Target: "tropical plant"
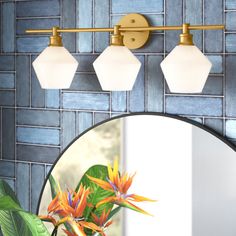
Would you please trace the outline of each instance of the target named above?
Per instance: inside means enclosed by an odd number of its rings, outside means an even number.
[[[48,205],[48,215],[40,217],[41,219],[52,223],[55,227],[55,232],[57,232],[58,225],[65,224],[64,232],[68,235],[91,236],[100,235],[104,236],[106,230],[112,223],[111,218],[123,207],[145,214],[151,215],[150,214],[133,204],[133,202],[152,201],[151,199],[134,194],[128,194],[128,191],[133,181],[134,175],[128,175],[126,172],[121,175],[118,169],[118,161],[115,160],[113,169],[109,164],[108,166],[98,165],[93,166],[86,171],[79,183],[75,191],[71,190],[62,191],[59,184],[50,175],[50,182],[53,201]]]
[[[32,236],[56,236],[60,226],[64,226],[63,230],[67,236],[105,236],[105,231],[112,223],[112,217],[119,212],[122,207],[127,208],[145,214],[150,214],[133,204],[133,202],[152,201],[151,199],[134,194],[127,193],[133,181],[134,175],[129,175],[125,173],[121,175],[118,169],[118,161],[116,160],[112,169],[111,166],[95,165],[88,169],[79,182],[75,190],[69,189],[62,191],[59,182],[58,184],[51,174],[49,178],[51,189],[52,200],[48,207],[48,214],[43,216],[37,216],[23,210],[20,205],[14,193],[6,182],[0,180],[0,224],[4,236]],[[49,222],[54,225],[54,231],[50,234],[46,229],[42,221]]]
[[[17,199],[15,194],[9,185],[5,181],[0,179],[0,225],[2,232],[4,236],[50,236],[50,234],[40,219],[35,215],[25,211],[21,207],[19,202]]]

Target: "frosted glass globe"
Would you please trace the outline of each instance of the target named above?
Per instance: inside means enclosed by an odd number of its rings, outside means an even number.
[[[42,88],[47,89],[64,89],[69,88],[71,84],[76,71],[78,66],[77,60],[70,54],[68,50],[63,47],[58,46],[49,46],[34,60],[33,65],[36,74]]]
[[[116,91],[123,91],[132,90],[134,84],[139,71],[141,66],[141,63],[126,46],[108,46],[103,52],[95,61],[93,64],[96,73],[99,81],[103,90]]]
[[[198,93],[202,92],[204,86],[212,66],[211,62],[208,59],[196,46],[188,46],[180,45],[175,47],[167,57],[162,61],[161,66],[163,72],[168,85],[171,92],[176,93]]]

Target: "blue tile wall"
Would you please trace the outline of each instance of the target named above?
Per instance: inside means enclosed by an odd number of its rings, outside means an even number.
[[[208,1],[204,1],[204,23],[207,24],[223,24],[224,22],[224,14],[223,7],[224,1],[220,0],[206,0]],[[203,41],[204,39],[204,51],[207,52],[223,53],[223,46],[224,32],[216,30],[217,31],[212,30],[214,31],[206,31],[202,34],[204,34]],[[229,23],[228,20],[227,22],[226,27]],[[213,17],[208,17],[210,16],[215,16]]]
[[[210,127],[236,144],[236,37],[236,0],[125,0],[30,0],[0,0],[0,139],[0,177],[7,180],[15,190],[23,207],[27,210],[35,212],[40,190],[45,176],[60,153],[76,136],[95,124],[121,114],[133,112],[160,112],[181,115]],[[154,32],[148,43],[143,48],[133,51],[142,63],[142,67],[132,92],[118,92],[102,91],[101,87],[95,74],[92,64],[104,48],[108,46],[109,34],[101,33],[63,34],[63,43],[73,54],[80,63],[76,74],[70,89],[62,90],[45,90],[41,88],[31,64],[42,50],[48,45],[48,37],[42,34],[35,36],[24,33],[27,28],[49,28],[55,25],[66,27],[110,27],[117,23],[124,14],[133,12],[144,14],[152,25],[176,25],[185,22],[196,24],[226,24],[226,30],[206,31],[193,32],[196,44],[207,56],[213,64],[212,70],[202,94],[191,95],[171,94],[159,66],[163,59],[178,43],[180,31]]]

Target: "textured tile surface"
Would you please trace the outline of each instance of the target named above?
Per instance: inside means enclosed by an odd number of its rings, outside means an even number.
[[[124,113],[145,111],[150,112],[160,112],[181,115],[215,130],[236,144],[236,82],[235,78],[236,72],[236,4],[235,0],[113,0],[0,0],[1,21],[0,28],[0,156],[0,176],[8,181],[15,189],[25,209],[35,211],[39,195],[44,178],[63,149],[77,136],[95,124]],[[165,82],[159,65],[162,60],[177,44],[179,40],[179,31],[156,32],[152,34],[148,43],[142,48],[134,51],[142,63],[142,67],[132,92],[118,92],[102,91],[92,65],[103,49],[109,45],[109,33],[95,33],[63,34],[64,45],[80,63],[71,87],[67,90],[43,90],[40,86],[31,64],[42,50],[48,45],[48,37],[44,35],[27,35],[24,31],[28,28],[49,28],[55,25],[63,27],[111,27],[119,21],[121,17],[130,12],[137,12],[145,15],[152,25],[179,25],[187,21],[193,24],[217,24],[226,23],[226,33],[220,30],[194,32],[194,41],[206,54],[213,64],[210,76],[207,81],[202,94],[191,95],[171,94]]]

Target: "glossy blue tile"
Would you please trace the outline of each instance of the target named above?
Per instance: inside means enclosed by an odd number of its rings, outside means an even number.
[[[121,0],[117,1],[112,1],[112,13],[129,13],[133,12],[144,13],[152,13],[163,12],[164,5],[163,4],[163,0],[144,0],[140,1],[130,0],[128,1],[124,0]]]
[[[160,34],[152,34],[150,37],[149,41],[141,48],[139,49],[132,50],[132,52],[145,53],[163,53],[164,51],[164,36]]]
[[[93,125],[93,117],[92,113],[86,112],[77,112],[76,115],[76,135],[79,135],[80,134],[89,128]]]
[[[41,52],[48,46],[49,42],[49,38],[48,37],[44,37],[39,36],[35,37],[18,37],[16,40],[17,48],[17,52],[28,53],[36,52],[40,53]]]
[[[226,12],[226,30],[233,31],[235,31],[236,29],[236,12]]]
[[[50,163],[54,163],[55,159],[56,160],[60,153],[60,148],[56,147],[48,147],[40,146],[26,145],[18,144],[16,148],[17,160],[29,162],[35,162]]]
[[[119,112],[126,112],[127,110],[127,92],[123,91],[113,91],[111,95],[112,97],[111,105],[112,107],[112,111]]]
[[[14,192],[15,192],[15,180],[13,179],[5,179],[6,183],[7,182]]]
[[[107,113],[95,113],[94,116],[94,124],[96,124],[104,121],[109,119],[110,117],[111,116]]]
[[[25,31],[28,29],[41,29],[45,28],[48,29],[53,27],[54,26],[60,26],[60,19],[58,18],[49,18],[43,19],[45,18],[38,19],[34,19],[28,18],[30,19],[17,19],[16,22],[16,34],[19,35],[26,35]],[[64,40],[64,37],[63,38]]]
[[[209,76],[203,89],[203,90],[202,94],[207,95],[221,95],[222,97],[223,93],[223,83],[224,79],[223,76]]]
[[[59,145],[59,135],[59,130],[55,129],[43,128],[37,128],[21,127],[17,127],[17,133],[16,137],[18,142],[25,143],[52,145]]]
[[[45,107],[45,91],[47,90],[42,89],[40,85],[39,80],[38,80],[35,72],[32,66],[31,67],[31,103],[32,107],[37,108],[41,108]],[[37,57],[32,57],[32,61],[34,61],[36,58]]]
[[[16,186],[16,193],[21,205],[24,210],[29,211],[30,211],[30,164],[24,163],[17,163],[16,166],[16,179],[17,177]]]
[[[223,1],[221,0],[206,0],[208,1],[204,1],[204,23],[208,25],[211,24],[223,24],[223,15],[224,13],[222,9],[223,9]],[[204,33],[204,46],[205,52],[223,52],[223,38],[224,34],[222,30],[206,30]]]
[[[0,90],[0,106],[14,106],[15,104],[15,92],[13,91],[6,91],[2,90],[1,92]]]
[[[147,101],[147,110],[149,111],[158,112],[162,112],[164,107],[163,101],[164,95],[164,80],[162,71],[160,67],[160,64],[164,57],[160,56],[148,56],[147,59],[147,89],[146,93]]]
[[[84,74],[77,73],[74,78],[72,83],[70,87],[71,90],[84,91],[102,91],[101,85],[100,84],[97,78],[96,74]]]
[[[169,0],[167,1],[166,2],[166,25],[181,25],[183,22],[183,1],[181,0]],[[169,52],[178,44],[179,40],[179,35],[181,31],[166,31],[165,34],[166,35],[165,40],[165,44],[166,52]],[[175,13],[173,15],[173,9],[175,9]]]
[[[15,167],[14,162],[4,161],[5,160],[0,160],[0,176],[3,177],[15,177]]]
[[[7,2],[9,3],[3,3],[2,6],[2,42],[3,52],[14,52],[15,50],[15,4],[11,2]]]
[[[2,55],[0,55],[0,71],[14,71],[15,69],[15,63],[14,56]]]
[[[60,118],[59,111],[40,110],[20,109],[17,112],[17,125],[26,125],[41,126],[58,127],[60,124]]]
[[[42,1],[20,1],[16,3],[16,13],[17,17],[24,17],[43,16],[59,16],[60,12],[60,7],[59,0],[44,0]]]
[[[130,112],[140,112],[144,111],[145,107],[144,98],[145,91],[144,86],[145,82],[144,67],[144,58],[143,56],[139,56],[138,58],[142,64],[142,65],[137,78],[133,87],[132,91],[130,91],[129,102],[129,108]]]
[[[61,1],[62,7],[62,26],[65,28],[74,28],[76,25],[76,0],[70,0],[70,2],[68,5],[68,0],[63,0]],[[68,34],[63,34],[63,41],[64,47],[65,47],[71,52],[75,52],[76,50],[76,35],[75,33],[72,33]]]
[[[236,92],[235,94],[236,86],[236,82],[235,78],[236,72],[236,56],[234,55],[230,55],[226,56],[226,89],[226,94],[225,98],[226,102],[226,116],[232,117],[230,116],[236,116],[236,111],[235,107],[236,101]]]
[[[223,60],[222,56],[210,55],[212,56],[207,56],[210,61],[211,61],[212,65],[212,67],[210,73],[223,73]]]
[[[226,34],[226,52],[236,52],[236,34]]]
[[[45,167],[44,165],[32,164],[31,167],[31,209],[32,213],[37,213],[37,207],[41,191],[44,182],[45,176]]]
[[[62,115],[62,147],[63,149],[66,148],[69,143],[76,137],[76,116],[75,112],[63,112]]]
[[[45,91],[46,95],[45,94],[46,98],[46,107],[49,108],[59,108],[60,106],[60,90],[54,89],[50,89],[52,90],[47,90]]]
[[[76,23],[77,27],[82,28],[87,28],[92,27],[93,23],[93,1],[91,0],[81,0],[77,2],[76,7],[76,11],[77,21]],[[92,33],[79,33],[81,34],[77,35],[77,51],[82,52],[92,52],[93,48],[93,38]]]
[[[0,88],[3,89],[11,89],[15,88],[15,74],[13,73],[0,73]]]
[[[16,102],[18,106],[29,106],[30,104],[30,62],[30,58],[27,56],[17,56],[16,59]]]
[[[2,155],[4,159],[15,159],[15,111],[14,109],[10,109],[6,108],[8,109],[2,109]]]
[[[2,150],[2,107],[0,110],[0,135],[1,133],[0,138],[0,150]],[[0,159],[2,159],[2,152],[0,152]]]
[[[172,114],[192,115],[211,116],[222,116],[222,114],[223,102],[221,98],[212,98],[202,97],[172,96],[167,96],[166,99],[166,112]]]
[[[225,0],[225,5],[226,9],[236,9],[236,4],[235,0]]]
[[[145,16],[148,21],[150,25],[160,26],[164,25],[164,15],[162,14],[141,14]],[[124,15],[112,15],[111,24],[112,26],[118,24],[121,19]]]
[[[202,25],[203,21],[202,23],[202,0],[187,0],[189,1],[185,1],[185,22],[195,25]],[[202,41],[202,31],[194,31],[190,33],[194,34],[193,35],[193,39],[196,46],[201,49],[203,48]]]
[[[210,128],[217,132],[218,133],[222,135],[223,135],[223,120],[221,119],[214,119],[208,118],[204,120],[204,125],[205,125]]]
[[[226,127],[226,134],[227,138],[236,139],[236,120],[226,120],[226,125],[225,123]]]
[[[75,57],[76,59],[79,63],[79,65],[77,69],[77,72],[94,72],[93,63],[97,58],[99,56],[95,55],[76,55]]]
[[[49,173],[52,167],[52,165],[46,165],[46,174],[50,174]]]
[[[64,92],[63,95],[63,108],[72,109],[82,109],[86,110],[88,109],[93,110],[97,110],[106,111],[110,109],[110,103],[109,105],[110,98],[109,94],[105,93],[80,93]]]
[[[110,1],[108,0],[96,0],[95,3],[94,9],[94,13],[95,27],[99,28],[102,27],[109,27],[110,20],[110,16],[109,7]],[[94,48],[95,46],[95,52],[101,52],[108,46],[109,46],[110,39],[109,38],[109,33],[95,33],[94,38],[95,36]]]

